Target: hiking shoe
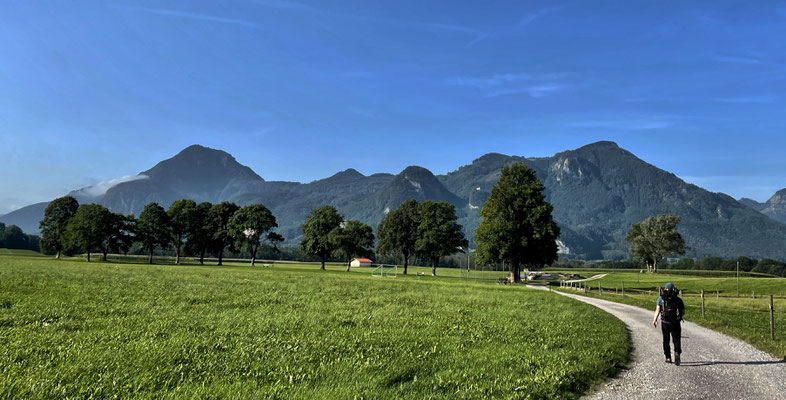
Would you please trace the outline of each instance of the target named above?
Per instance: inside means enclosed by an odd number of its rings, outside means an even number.
[[[678,353],[676,354],[675,355],[675,359],[674,361],[675,365],[679,366],[680,364],[680,354]]]
[[[666,363],[670,363],[672,362],[671,358],[667,357],[666,359],[665,357],[665,361]]]

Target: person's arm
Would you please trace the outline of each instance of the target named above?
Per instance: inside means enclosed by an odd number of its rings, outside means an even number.
[[[653,318],[653,326],[657,327],[658,326],[657,319],[661,311],[661,308],[659,304],[658,306],[656,306],[655,312]]]
[[[684,315],[685,315],[685,307],[684,303],[681,298],[680,301],[681,307],[679,311],[679,316],[680,320],[682,320]]]

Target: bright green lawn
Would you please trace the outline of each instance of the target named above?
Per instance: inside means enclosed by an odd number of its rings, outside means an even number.
[[[4,248],[0,248],[0,256],[20,256],[39,257],[43,257],[43,254],[31,250],[9,249]]]
[[[745,298],[715,298],[715,290],[719,290],[720,295],[736,295],[736,278],[698,278],[660,274],[642,274],[612,273],[600,280],[604,288],[602,297],[597,292],[598,281],[588,282],[591,289],[589,294],[566,288],[569,293],[577,293],[638,306],[654,311],[657,298],[657,285],[664,285],[666,281],[671,281],[679,288],[691,292],[699,291],[702,287],[712,289],[705,291],[705,318],[701,318],[701,298],[684,292],[683,299],[686,306],[686,319],[741,339],[779,358],[786,358],[786,299],[774,299],[775,341],[770,338],[769,305],[769,297]],[[780,278],[740,278],[740,288],[749,292],[755,290],[757,294],[772,293],[781,295],[785,293],[786,279]],[[653,289],[651,295],[643,294],[633,294],[628,290],[631,286],[641,289]],[[619,287],[620,282],[625,282],[626,294],[624,298],[615,289]],[[642,275],[638,283],[632,275]]]
[[[270,268],[122,264],[0,256],[0,398],[130,397],[245,398],[572,398],[613,373],[626,362],[629,349],[628,335],[622,322],[593,307],[548,292],[445,277],[372,278],[368,271],[345,273],[339,265],[322,272],[314,265],[280,265]]]
[[[706,295],[715,295],[716,290],[721,295],[737,295],[737,279],[733,277],[711,277],[676,275],[665,271],[655,274],[640,273],[634,272],[611,272],[604,278],[589,282],[591,286],[596,287],[599,283],[606,289],[620,288],[624,284],[625,289],[648,290],[657,291],[658,287],[663,287],[668,282],[672,282],[681,290],[686,293],[698,294],[703,288]],[[739,281],[740,295],[742,296],[763,295],[786,296],[786,278],[762,278],[740,277]],[[583,274],[588,277],[596,274]]]

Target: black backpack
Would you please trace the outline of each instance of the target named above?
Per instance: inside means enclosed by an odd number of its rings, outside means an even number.
[[[661,314],[661,319],[665,321],[674,323],[679,322],[680,318],[679,313],[679,299],[676,292],[676,289],[672,290],[663,290],[661,297],[662,301]]]

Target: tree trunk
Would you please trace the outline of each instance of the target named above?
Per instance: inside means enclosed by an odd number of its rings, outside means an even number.
[[[108,250],[104,250],[103,253],[103,261],[106,262],[107,260],[107,256]]]
[[[89,249],[87,252],[87,262],[90,262],[91,260],[91,255]]]
[[[652,272],[655,273],[657,273],[657,261],[653,261],[653,268]]]
[[[153,249],[151,248],[149,252],[148,264],[152,265],[153,263]]]
[[[406,275],[407,273],[408,263],[408,259],[409,255],[408,254],[404,254],[404,267],[403,265],[404,270],[403,274]]]
[[[203,248],[200,253],[200,265],[204,265],[205,250]]]
[[[253,267],[255,266],[256,256],[256,250],[252,250],[251,259],[251,266]]]
[[[436,270],[438,262],[438,259],[436,259],[432,261],[432,276],[436,276]]]
[[[512,278],[512,282],[517,283],[521,282],[520,266],[516,264],[512,263],[510,265],[510,273]]]
[[[176,265],[180,265],[180,260],[181,246],[177,245],[176,246]]]
[[[322,257],[321,260],[321,268],[319,269],[324,270],[325,270],[325,267],[326,257]]]
[[[57,250],[56,255],[56,259],[61,259],[61,251],[59,250]]]
[[[346,272],[350,272],[351,263],[351,259],[350,259],[347,264],[347,267]]]
[[[222,266],[223,264],[223,250],[218,253],[218,266]]]

